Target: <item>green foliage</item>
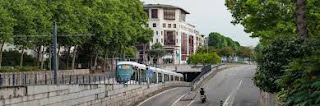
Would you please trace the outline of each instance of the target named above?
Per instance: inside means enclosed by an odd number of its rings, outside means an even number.
[[[31,49],[38,51],[40,46],[49,47],[51,43],[51,36],[46,36],[52,34],[52,23],[57,21],[58,35],[67,35],[92,34],[95,36],[58,36],[58,46],[68,48],[72,46],[83,48],[88,52],[80,58],[88,61],[98,54],[99,57],[102,52],[111,51],[110,54],[114,54],[118,56],[127,51],[127,56],[134,57],[135,52],[131,46],[140,43],[147,43],[152,39],[153,31],[149,28],[144,27],[146,26],[148,20],[148,16],[143,10],[140,0],[129,0],[131,1],[123,0],[2,0],[0,3],[0,43],[13,41],[16,46],[20,47],[20,50]],[[65,56],[72,56],[67,52],[63,52]],[[12,35],[18,35],[21,37],[12,37]],[[67,57],[68,60],[73,60]]]
[[[226,47],[224,48],[219,50],[218,53],[220,56],[231,56],[236,52],[230,47]]]
[[[294,9],[294,3],[290,0],[226,0],[226,5],[232,14],[232,15],[234,19],[232,22],[234,24],[241,24],[243,25],[245,29],[244,30],[248,33],[252,33],[251,37],[260,37],[264,38],[262,40],[268,39],[276,35],[277,34],[292,34],[295,32],[294,13],[295,13]]]
[[[319,75],[320,66],[319,68],[320,62],[320,45],[319,41],[320,41],[319,37],[315,37],[317,38],[310,38],[306,41],[303,43],[303,47],[307,47],[311,49],[307,49],[305,54],[303,57],[297,58],[290,62],[285,71],[283,76],[277,81],[282,88],[286,88],[279,93],[282,93],[282,98],[281,98],[286,104],[284,105],[288,106],[295,105],[308,106],[316,104],[320,104],[319,98],[320,94],[319,92],[317,92],[320,88],[319,84],[320,73]]]
[[[236,54],[238,55],[236,56],[243,57],[245,57],[243,58],[248,57],[249,58],[253,56],[253,51],[248,47],[240,46],[239,49]]]
[[[268,40],[279,34],[285,35],[283,34],[291,35],[296,33],[295,12],[295,3],[291,0],[226,0],[226,4],[225,4],[230,11],[234,19],[232,22],[234,24],[241,24],[245,27],[244,31],[248,33],[252,33],[251,37],[260,37],[262,42],[268,42]],[[318,24],[320,20],[320,13],[318,12],[320,9],[320,0],[307,0],[307,15],[308,31],[311,36],[318,35],[320,30],[320,26]]]
[[[154,43],[156,44],[152,45],[151,49],[152,47],[152,49],[146,52],[149,54],[150,58],[151,57],[158,59],[160,57],[164,56],[165,54],[165,49],[164,51],[163,47],[161,43]]]
[[[210,44],[207,44],[211,47],[215,48],[219,55],[222,56],[231,56],[238,51],[238,50],[240,46],[241,45],[237,42],[232,40],[231,38],[227,37],[224,36],[216,32],[213,32],[209,34],[209,39],[208,43]]]
[[[0,2],[0,15],[1,13],[0,20],[0,43],[4,42],[8,42],[12,41],[13,29],[13,27],[16,23],[15,24],[16,20],[8,13],[10,12],[6,9],[4,7],[5,4],[2,2]]]
[[[212,64],[216,64],[221,62],[221,58],[217,55],[218,54],[214,52],[212,53],[196,53],[189,57],[187,61],[188,64],[192,64],[195,65],[200,64],[205,65]]]
[[[279,79],[280,79],[282,75],[283,75],[286,68],[285,66],[291,61],[295,58],[297,58],[301,57],[305,55],[307,50],[302,47],[302,42],[296,39],[297,38],[288,37],[284,38],[282,37],[278,37],[280,38],[276,38],[270,43],[273,45],[269,45],[264,48],[261,54],[258,54],[257,60],[258,66],[258,70],[255,75],[254,79],[254,83],[262,90],[268,92],[278,92],[281,90],[281,86],[275,81]]]
[[[227,37],[224,36],[216,32],[213,32],[209,34],[209,38],[208,45],[211,46],[212,46],[217,49],[223,49],[227,47],[231,47],[234,51],[237,51],[239,46],[241,45],[237,42],[232,40],[231,38]]]
[[[262,43],[258,43],[258,45],[256,45],[256,47],[254,49],[255,52],[262,52],[262,51],[264,47]]]
[[[217,50],[212,46],[200,46],[202,47],[198,47],[196,51],[196,53],[210,53],[217,52]]]
[[[125,50],[124,50],[127,58],[135,58],[137,53],[136,54],[136,49],[133,47],[126,47]]]
[[[320,0],[307,0],[307,8],[306,10],[308,37],[305,41],[301,41],[293,37],[296,36],[296,5],[295,1],[289,0],[226,0],[226,4],[225,4],[232,14],[234,19],[231,23],[236,24],[242,24],[244,27],[246,32],[252,34],[251,37],[259,37],[261,42],[255,49],[257,54],[258,70],[255,75],[254,82],[261,90],[278,94],[278,99],[285,102],[284,106],[318,106],[320,103],[320,93],[318,92],[320,88],[319,78],[320,78],[319,72],[320,58],[319,60],[320,41],[319,37],[320,31],[319,21],[320,21]]]

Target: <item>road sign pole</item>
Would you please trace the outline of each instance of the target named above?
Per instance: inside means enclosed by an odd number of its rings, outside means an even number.
[[[57,73],[58,68],[57,65],[57,49],[56,51],[57,45],[57,26],[55,20],[53,23],[53,37],[52,44],[53,42],[52,46],[53,44],[53,50],[52,48],[53,52],[53,55],[52,53],[53,58],[51,59],[53,59],[52,66],[53,64],[54,76],[54,84],[58,84]]]

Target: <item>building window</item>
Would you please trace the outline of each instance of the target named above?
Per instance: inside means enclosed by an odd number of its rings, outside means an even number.
[[[165,30],[164,33],[164,45],[170,45],[168,46],[176,45],[175,40],[176,38],[175,31],[169,31]]]
[[[171,28],[171,24],[168,24],[168,28]]]
[[[163,28],[166,28],[166,24],[164,22],[163,24]]]
[[[176,28],[176,24],[173,24],[173,28]]]
[[[153,23],[153,27],[156,27],[156,23]]]
[[[153,9],[151,10],[152,14],[151,12],[152,16],[150,17],[154,18],[158,18],[158,9]]]
[[[164,19],[169,20],[175,20],[175,10],[173,9],[165,9],[164,12]]]
[[[176,43],[178,43],[178,39],[176,39]]]
[[[161,35],[163,35],[163,31],[161,31]]]
[[[156,40],[157,44],[159,42],[157,38]]]
[[[163,39],[161,39],[161,43],[163,43]]]
[[[156,35],[158,35],[158,31],[156,31]]]

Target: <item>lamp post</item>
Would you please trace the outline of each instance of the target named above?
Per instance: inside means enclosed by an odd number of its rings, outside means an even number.
[[[52,51],[53,49],[53,55],[52,53],[53,59],[52,57],[53,61],[52,63],[53,67],[54,73],[53,72],[54,76],[54,84],[58,84],[57,73],[58,68],[57,63],[57,49],[56,51],[57,45],[57,26],[55,20],[53,23],[53,37],[52,44],[53,42],[53,47]]]

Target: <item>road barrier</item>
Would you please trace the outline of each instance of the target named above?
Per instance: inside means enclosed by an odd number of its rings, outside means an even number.
[[[219,64],[214,66],[210,65],[205,66],[201,69],[201,73],[191,82],[192,87],[191,85],[191,90],[194,91],[198,90],[201,85],[202,85],[204,81],[203,80],[208,78],[207,76],[211,75],[209,74],[211,73],[218,70],[223,64]]]

